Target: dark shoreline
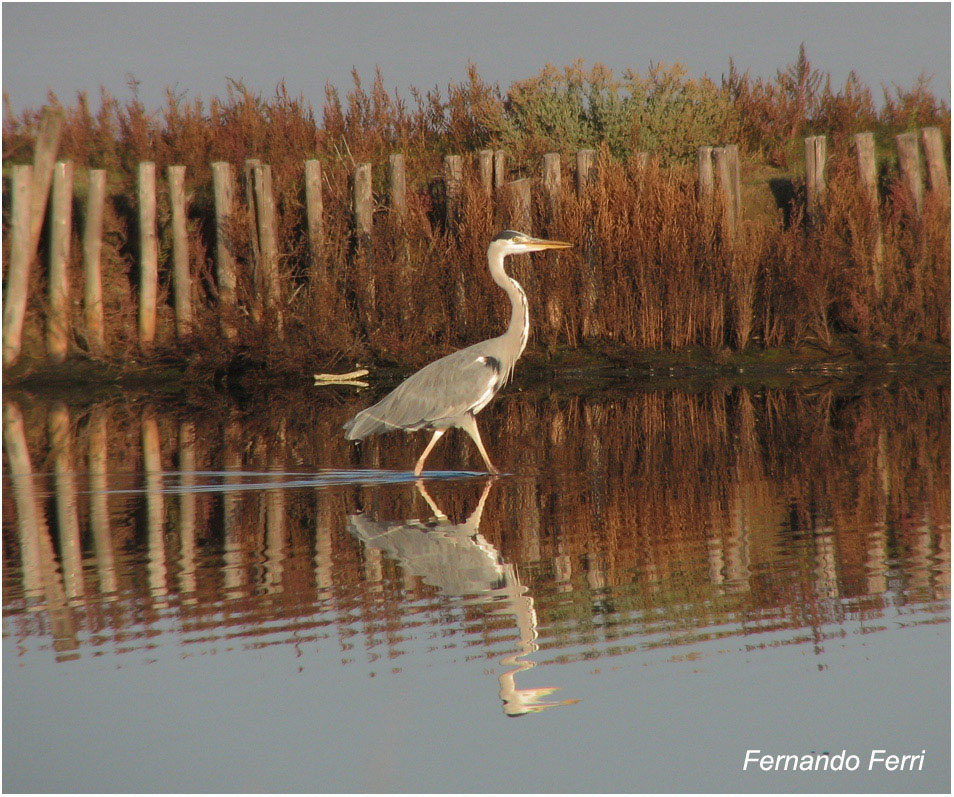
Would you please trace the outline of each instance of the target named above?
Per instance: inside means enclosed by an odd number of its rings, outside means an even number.
[[[844,345],[841,341],[829,348],[804,346],[796,350],[752,350],[748,352],[722,354],[700,350],[673,352],[637,352],[591,347],[547,353],[539,347],[531,347],[519,363],[514,376],[514,387],[519,390],[545,388],[580,393],[626,385],[646,389],[673,387],[692,390],[706,389],[714,383],[774,387],[835,382],[950,381],[950,349],[937,344],[913,347],[901,352]],[[267,391],[335,391],[343,389],[335,386],[314,387],[314,372],[347,372],[354,366],[346,361],[327,368],[305,364],[300,371],[274,371],[238,357],[215,370],[200,371],[196,364],[181,359],[157,358],[137,364],[76,359],[58,366],[27,361],[3,373],[3,388],[15,394],[89,400],[133,394],[167,398]],[[414,370],[388,363],[370,363],[370,375],[363,378],[372,394],[392,387]]]

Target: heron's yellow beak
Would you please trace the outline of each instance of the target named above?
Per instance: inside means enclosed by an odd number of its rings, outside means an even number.
[[[559,241],[535,238],[531,238],[524,243],[532,251],[538,251],[550,249],[563,249],[573,247],[573,243]]]

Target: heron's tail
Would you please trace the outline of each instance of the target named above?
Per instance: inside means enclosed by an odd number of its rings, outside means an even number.
[[[391,430],[393,426],[387,424],[376,418],[372,412],[375,407],[372,407],[360,412],[356,415],[343,426],[346,439],[351,440],[359,440],[373,434],[384,432]]]

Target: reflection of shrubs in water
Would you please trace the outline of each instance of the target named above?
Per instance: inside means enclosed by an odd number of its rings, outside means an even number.
[[[174,349],[170,277],[161,273],[160,355],[186,356],[200,374],[236,358],[271,369],[298,371],[366,358],[415,367],[455,346],[500,333],[508,313],[486,272],[485,247],[504,220],[486,201],[467,157],[457,234],[445,230],[429,188],[446,152],[471,153],[482,147],[506,148],[512,177],[538,173],[543,152],[564,154],[563,188],[554,216],[535,190],[532,231],[577,242],[573,251],[512,266],[530,294],[535,340],[547,347],[576,346],[589,337],[636,349],[744,349],[750,345],[795,346],[810,340],[827,345],[837,333],[892,346],[949,340],[950,222],[946,206],[930,199],[920,222],[904,211],[904,197],[890,181],[883,211],[883,294],[876,291],[871,245],[875,222],[857,185],[849,139],[857,130],[874,129],[882,143],[910,125],[936,124],[949,137],[949,111],[921,81],[908,93],[896,89],[880,112],[854,76],[838,91],[801,54],[772,81],[753,81],[733,68],[722,84],[690,79],[679,65],[616,78],[606,68],[576,64],[515,83],[505,95],[469,68],[466,81],[439,92],[415,93],[410,105],[385,92],[379,73],[369,91],[359,81],[344,100],[329,86],[320,122],[310,107],[280,86],[266,99],[233,82],[225,99],[202,104],[170,93],[162,112],[150,115],[136,98],[122,104],[105,95],[96,114],[82,94],[68,111],[60,156],[109,171],[110,196],[104,221],[104,304],[108,349],[118,359],[135,351],[136,247],[135,172],[139,160],[155,160],[160,176],[169,163],[185,164],[191,193],[190,243],[196,307],[195,340]],[[242,201],[226,233],[239,264],[237,338],[229,344],[221,340],[215,297],[211,162],[225,159],[238,167],[251,156],[272,166],[285,337],[275,334],[275,318],[251,318],[259,293],[252,281],[251,223]],[[773,190],[786,218],[746,214],[737,240],[726,240],[713,217],[695,198],[694,152],[699,145],[738,140],[747,165],[766,158],[790,168],[801,161],[801,137],[811,130],[829,134],[828,208],[824,218],[809,229],[800,216],[802,204],[790,178],[776,180]],[[372,162],[376,217],[369,247],[355,247],[351,234],[349,179],[356,162]],[[322,162],[325,246],[315,258],[308,245],[304,219],[303,162],[315,156]],[[404,227],[398,230],[387,217],[387,157],[393,151],[405,152],[408,187]],[[31,160],[36,113],[5,116],[4,159]],[[571,154],[580,147],[601,148],[600,178],[581,202],[573,189]],[[24,350],[39,355],[43,320],[41,306],[32,304]],[[159,190],[160,245],[169,249],[168,202]],[[85,339],[81,307],[76,305],[73,320],[79,347]],[[34,269],[31,296],[44,297],[43,274]],[[72,246],[73,274],[80,274],[81,246]],[[642,149],[654,155],[643,168],[631,154]]]

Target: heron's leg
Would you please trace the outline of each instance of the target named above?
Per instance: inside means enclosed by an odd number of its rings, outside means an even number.
[[[501,473],[492,463],[482,443],[477,425],[474,416],[467,414],[458,426],[468,433],[475,443],[490,473],[495,475]]]
[[[427,457],[441,437],[445,434],[446,429],[438,429],[434,431],[433,436],[415,465],[414,472],[416,476],[420,476],[423,470],[424,463]]]

